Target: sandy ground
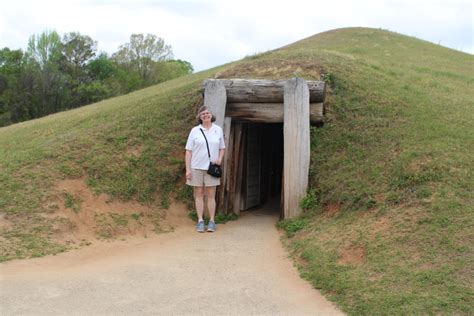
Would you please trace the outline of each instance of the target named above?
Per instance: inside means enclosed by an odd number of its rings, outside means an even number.
[[[26,260],[19,260],[0,264],[0,315],[118,315],[181,314],[236,315],[252,314],[267,315],[337,315],[341,313],[305,281],[300,278],[282,246],[275,225],[277,215],[262,211],[255,211],[244,215],[237,221],[219,225],[216,233],[196,234],[192,221],[184,220],[175,232],[144,239],[135,239],[96,244],[79,250],[48,257]]]

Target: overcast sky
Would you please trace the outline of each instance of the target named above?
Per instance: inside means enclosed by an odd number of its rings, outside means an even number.
[[[318,33],[337,28],[358,26],[380,28],[412,36],[455,49],[474,54],[473,33],[473,0],[381,0],[377,1],[361,0],[355,1],[333,0],[319,1],[315,0],[267,1],[250,0],[228,1],[205,0],[201,1],[115,0],[65,0],[59,1],[49,0],[37,1],[10,0],[2,2],[0,9],[0,48],[25,49],[30,36],[46,30],[55,30],[62,35],[67,32],[77,31],[98,41],[98,50],[110,53],[116,52],[119,46],[129,41],[130,35],[134,33],[152,33],[162,38],[172,46],[175,58],[187,60],[199,71],[239,59],[251,54],[277,48]]]

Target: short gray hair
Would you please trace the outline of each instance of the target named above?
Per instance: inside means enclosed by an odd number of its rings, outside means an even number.
[[[207,110],[212,114],[211,122],[215,122],[216,121],[216,117],[214,115],[210,110],[208,106],[206,106],[204,105],[200,107],[197,113],[196,118],[198,120],[199,124],[202,124],[202,119],[201,121],[200,115],[201,113]]]

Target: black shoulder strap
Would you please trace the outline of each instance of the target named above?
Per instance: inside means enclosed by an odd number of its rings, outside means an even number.
[[[210,160],[210,152],[208,144],[207,137],[206,137],[202,128],[200,128],[201,131],[205,139],[208,153],[209,158]]]

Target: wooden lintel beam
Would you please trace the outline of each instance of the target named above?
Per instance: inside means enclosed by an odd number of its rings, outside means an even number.
[[[287,80],[268,80],[232,79],[212,79],[204,81],[203,86],[204,88],[208,83],[208,81],[220,82],[226,87],[227,101],[229,103],[283,103],[284,86]],[[310,103],[317,103],[324,102],[326,87],[324,81],[306,81],[309,91]]]
[[[225,116],[230,117],[234,120],[244,122],[280,123],[284,122],[284,110],[283,103],[227,103]],[[323,114],[324,106],[322,102],[320,103],[310,103],[310,123],[318,125],[323,123]]]

